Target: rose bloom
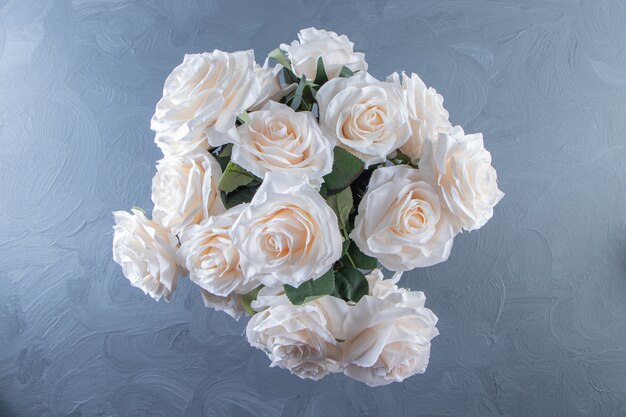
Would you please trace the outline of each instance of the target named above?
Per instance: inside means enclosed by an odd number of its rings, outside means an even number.
[[[406,91],[406,108],[408,113],[411,130],[411,135],[409,139],[400,149],[405,155],[406,153],[414,162],[421,158],[422,149],[425,141],[436,141],[439,133],[451,131],[452,126],[449,120],[449,113],[443,106],[443,97],[433,88],[427,87],[417,74],[413,73],[409,77],[403,72],[400,76],[397,72],[389,76],[388,81],[398,85],[402,90]]]
[[[397,292],[392,291],[384,298],[366,295],[355,305],[350,307],[343,326],[346,341],[342,345],[344,369],[345,374],[370,386],[378,386],[401,381],[413,375],[424,372],[429,362],[430,350],[430,341],[439,334],[436,328],[437,317],[428,309],[424,307],[425,298],[423,293],[399,289]]]
[[[312,186],[298,178],[270,171],[266,176],[249,205],[243,212],[231,230],[233,242],[241,254],[240,264],[245,276],[259,281],[266,286],[274,286],[288,284],[296,287],[306,280],[320,278],[342,254],[342,239],[336,215],[317,191]]]
[[[174,69],[165,81],[162,98],[157,104],[155,113],[151,121],[151,127],[157,134],[157,143],[173,142],[179,139],[191,141],[188,137],[201,137],[203,129],[209,128],[217,134],[209,135],[212,146],[221,145],[223,141],[221,133],[229,132],[235,125],[236,117],[248,108],[257,103],[263,91],[262,84],[252,50],[231,53],[215,50],[210,53],[191,54],[185,55],[183,63]]]
[[[222,214],[211,216],[199,224],[188,227],[180,237],[181,245],[178,251],[178,255],[181,262],[189,270],[189,279],[205,290],[215,295],[226,297],[233,293],[247,293],[259,284],[247,279],[244,275],[239,264],[239,253],[233,244],[229,234],[229,230],[247,205],[241,204],[230,209]]]
[[[221,200],[217,186],[221,173],[221,169],[214,157],[207,152],[202,152],[186,156],[165,158],[157,162],[157,172],[152,181],[152,201],[154,202],[153,215],[154,220],[177,234],[190,225],[199,223],[210,215],[222,213],[225,209]]]
[[[326,296],[302,305],[293,306],[284,295],[281,303],[277,303],[254,315],[250,320],[246,328],[246,335],[250,345],[266,352],[272,362],[271,366],[279,366],[302,378],[318,380],[330,373],[341,371],[341,351],[332,332],[333,323],[341,323],[348,307],[344,301],[334,297]]]
[[[434,175],[442,198],[457,223],[466,230],[474,230],[483,226],[493,215],[493,208],[502,198],[505,194],[498,188],[496,171],[491,164],[491,154],[485,149],[482,134],[475,134],[465,135],[461,127],[456,127],[452,132],[440,134],[436,144],[426,143],[424,150],[424,155],[420,168]]]
[[[115,220],[113,243],[113,260],[120,265],[126,278],[130,281],[131,285],[140,289],[158,301],[162,297],[169,300],[171,294],[176,288],[178,277],[178,268],[175,256],[177,241],[165,228],[150,220],[139,210],[133,208],[132,213],[117,211],[113,213]]]
[[[327,139],[322,132],[312,112],[296,112],[286,105],[270,101],[261,110],[249,113],[250,122],[237,127],[237,134],[238,140],[234,143],[232,153],[232,160],[257,176],[262,178],[267,172],[281,172],[287,175],[307,176],[312,185],[320,186],[323,181],[322,177],[332,171],[334,141]]]
[[[318,58],[322,57],[328,80],[338,77],[344,65],[354,72],[359,71],[366,72],[368,67],[364,59],[364,54],[353,50],[354,44],[344,35],[339,36],[336,32],[308,28],[300,31],[298,35],[298,41],[294,41],[289,45],[281,44],[280,48],[287,53],[295,74],[299,76],[305,75],[307,79],[314,80],[316,76]]]
[[[409,138],[410,130],[405,110],[405,93],[392,83],[379,81],[367,73],[359,73],[349,78],[337,78],[328,82],[321,87],[316,96],[320,114],[319,123],[327,132],[338,140],[338,144],[364,161],[367,166],[384,161],[388,155],[406,143]]]
[[[233,293],[225,297],[213,294],[201,288],[201,295],[206,307],[215,309],[217,311],[222,311],[238,321],[245,312],[241,299],[241,295]]]
[[[450,254],[454,236],[460,231],[454,225],[445,205],[432,185],[432,181],[425,177],[422,172],[405,165],[378,168],[373,172],[367,191],[359,205],[354,228],[350,236],[362,252],[379,260],[385,268],[395,271],[404,271],[419,267],[424,267],[445,261]]]

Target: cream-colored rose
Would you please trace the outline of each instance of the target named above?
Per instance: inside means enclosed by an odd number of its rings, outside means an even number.
[[[428,309],[424,307],[424,293],[400,290],[395,294],[389,294],[384,298],[366,295],[355,305],[350,307],[343,326],[346,340],[342,345],[344,369],[345,374],[370,386],[378,386],[401,381],[413,375],[424,372],[429,362],[430,350],[430,341],[439,334],[436,328],[437,317]]]
[[[323,129],[338,140],[338,144],[363,160],[367,166],[384,161],[388,155],[406,143],[410,134],[410,130],[405,109],[405,93],[392,83],[379,81],[367,73],[359,73],[349,78],[337,78],[328,82],[321,87],[316,96],[320,114],[319,122]]]
[[[322,177],[332,171],[334,140],[329,140],[322,132],[312,112],[296,112],[286,105],[270,101],[261,110],[249,113],[250,122],[237,127],[238,140],[234,143],[232,153],[232,160],[257,176],[263,178],[267,172],[280,172],[286,175],[307,176],[313,185],[320,186],[323,181]]]
[[[241,254],[240,264],[246,277],[257,280],[267,286],[274,286],[286,284],[298,287],[304,281],[321,277],[342,254],[342,240],[335,214],[320,195],[312,186],[298,178],[274,172],[267,173],[262,184],[249,205],[239,218],[231,230],[233,242]]]
[[[290,45],[281,44],[280,48],[287,53],[295,74],[299,76],[306,75],[307,79],[314,80],[316,76],[318,58],[322,57],[327,75],[329,79],[338,77],[343,66],[355,71],[366,72],[368,67],[364,59],[364,54],[353,50],[354,44],[344,35],[339,36],[336,32],[308,28],[300,31],[298,35],[298,41],[293,41]]]
[[[217,311],[222,311],[238,321],[245,312],[245,309],[242,304],[241,295],[232,293],[226,297],[213,294],[203,289],[200,289],[203,300],[206,307],[215,309]]]
[[[117,211],[113,213],[115,220],[113,243],[113,260],[120,265],[126,278],[130,281],[131,285],[140,289],[158,301],[162,297],[169,300],[171,294],[176,288],[179,273],[176,258],[176,238],[160,225],[150,220],[139,210],[133,208],[132,213]]]
[[[157,172],[152,181],[152,201],[154,202],[153,215],[154,220],[170,230],[173,234],[177,234],[190,225],[199,223],[210,215],[222,213],[225,209],[221,200],[217,186],[221,173],[221,169],[214,157],[205,151],[189,155],[177,157],[167,157],[157,162]]]
[[[250,345],[264,351],[272,361],[271,366],[279,366],[302,378],[318,380],[332,372],[337,372],[341,370],[341,351],[332,331],[333,323],[342,323],[347,310],[347,304],[342,300],[331,296],[327,296],[297,307],[288,302],[276,304],[254,315],[250,320],[246,328],[246,335]]]
[[[247,205],[241,204],[230,209],[222,214],[211,216],[199,224],[188,227],[180,236],[181,245],[178,251],[178,255],[181,262],[189,270],[189,279],[208,292],[216,295],[226,297],[233,293],[243,294],[249,292],[259,284],[244,277],[239,264],[239,252],[234,246],[230,237],[229,230]]]
[[[388,81],[398,85],[402,90],[406,91],[406,107],[409,118],[411,130],[411,135],[409,139],[400,149],[405,155],[406,153],[414,162],[421,158],[422,149],[425,141],[436,141],[439,133],[451,131],[452,127],[449,121],[449,113],[443,106],[443,97],[433,88],[427,87],[417,74],[413,73],[409,77],[404,73],[401,74],[395,73],[389,76]]]
[[[420,163],[420,169],[435,175],[436,181],[442,198],[449,209],[455,222],[466,230],[475,230],[483,226],[493,215],[493,208],[502,198],[505,194],[498,188],[496,171],[491,164],[491,154],[485,149],[482,134],[475,134],[465,135],[461,128],[456,127],[452,132],[440,134],[435,145],[430,143],[425,144],[423,159]]]
[[[283,66],[277,65],[270,68],[267,59],[263,66],[255,64],[255,76],[260,86],[260,92],[256,100],[247,110],[252,111],[257,110],[265,105],[269,101],[278,101],[290,91],[296,88],[296,85],[292,85],[283,87],[280,82],[279,73]]]
[[[237,115],[256,103],[263,89],[257,73],[253,50],[230,53],[216,50],[210,53],[186,54],[183,61],[167,78],[164,85],[163,96],[156,106],[156,110],[151,122],[151,127],[157,134],[157,143],[177,140],[190,141],[189,135],[194,138],[199,137],[201,131],[208,128],[216,133],[209,135],[209,142],[213,147],[228,141],[219,133],[225,133],[234,128]],[[160,139],[162,135],[165,139]]]
[[[405,165],[378,168],[373,172],[367,191],[359,205],[354,228],[350,235],[361,251],[366,254],[377,258],[385,268],[395,271],[404,271],[419,267],[424,267],[445,261],[448,257],[453,243],[453,238],[458,232],[445,206],[441,201],[437,192],[432,185],[432,181],[425,177],[422,172]]]

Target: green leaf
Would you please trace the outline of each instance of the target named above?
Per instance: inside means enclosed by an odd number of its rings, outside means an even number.
[[[254,187],[241,187],[237,188],[234,192],[230,193],[222,192],[220,194],[224,205],[226,209],[229,209],[243,203],[249,203],[254,196],[259,186]]]
[[[418,158],[414,163],[410,157],[399,150],[399,149],[394,152],[393,156],[388,156],[387,159],[395,165],[400,165],[405,164],[417,169],[419,160]]]
[[[367,280],[362,272],[351,266],[344,266],[335,273],[335,288],[332,294],[347,301],[358,302],[363,296],[368,294],[369,290],[369,286]]]
[[[230,161],[226,167],[223,174],[218,183],[218,189],[223,192],[230,193],[239,187],[247,185],[257,178],[252,174],[234,162]]]
[[[351,241],[347,253],[350,257],[355,266],[360,269],[370,271],[376,268],[378,264],[376,258],[368,256],[361,251],[358,247],[354,241]]]
[[[326,73],[322,57],[319,57],[317,63],[316,74],[315,78],[314,83],[320,86],[322,85],[328,81],[328,77]]]
[[[291,65],[289,60],[285,52],[279,48],[277,48],[273,50],[268,54],[268,58],[274,59],[277,62],[284,67],[290,70],[291,70]]]
[[[263,285],[260,285],[251,291],[241,296],[241,303],[243,307],[250,316],[254,316],[257,312],[251,307],[251,302],[256,300],[257,296]]]
[[[223,173],[225,171],[231,159],[232,149],[232,144],[226,144],[216,149],[214,155],[219,164]]]
[[[283,74],[285,84],[290,85],[295,83],[299,83],[299,79],[291,70],[287,68],[283,68],[282,72]]]
[[[241,124],[250,123],[251,120],[249,115],[245,110],[244,112],[238,115],[237,118],[241,123]]]
[[[339,76],[340,77],[344,78],[348,78],[354,75],[356,72],[345,66],[344,65],[341,69]]]
[[[300,106],[302,99],[304,88],[306,84],[306,77],[307,76],[303,75],[294,93],[294,95],[292,99],[291,100],[290,106],[293,110],[297,110]]]
[[[339,228],[347,232],[348,219],[351,212],[353,208],[353,203],[352,192],[349,187],[337,193],[329,196],[326,200],[328,204],[333,210],[337,216],[339,224]]]
[[[324,177],[324,181],[327,187],[329,195],[335,194],[349,186],[360,174],[363,170],[364,162],[347,151],[339,147],[335,147],[333,151],[334,157],[332,172]]]
[[[285,292],[292,304],[297,305],[303,304],[325,295],[328,295],[332,293],[335,285],[334,271],[331,269],[319,278],[314,280],[309,280],[301,284],[298,288],[288,285],[284,285]]]

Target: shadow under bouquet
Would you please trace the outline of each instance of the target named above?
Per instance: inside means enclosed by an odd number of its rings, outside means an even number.
[[[303,378],[317,379],[339,371],[371,386],[385,385],[425,371],[429,360],[431,339],[438,334],[436,315],[425,306],[425,294],[397,286],[402,272],[443,262],[448,259],[456,234],[480,228],[493,216],[493,208],[503,196],[481,134],[466,134],[460,126],[452,126],[441,96],[415,74],[395,73],[382,82],[369,74],[364,54],[355,51],[347,36],[311,28],[300,31],[297,40],[273,50],[263,65],[256,64],[253,51],[188,54],[167,78],[151,124],[157,144],[163,153],[152,182],[152,220],[140,209],[114,213],[113,257],[130,283],[155,299],[169,299],[184,274],[197,285],[206,305],[239,318],[245,314],[250,316],[245,335],[251,345],[266,352],[272,364]],[[382,268],[396,273],[385,280]]]

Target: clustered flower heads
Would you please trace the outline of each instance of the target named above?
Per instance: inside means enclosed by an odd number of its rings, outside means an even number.
[[[370,76],[364,54],[355,51],[347,36],[313,28],[300,31],[298,39],[271,52],[263,65],[256,64],[253,51],[226,52],[220,51],[188,55],[167,79],[151,123],[157,146],[164,152],[152,183],[153,221],[143,211],[115,212],[113,256],[131,283],[155,299],[170,299],[180,276],[186,274],[198,288],[206,305],[238,318],[249,314],[246,336],[250,344],[266,352],[273,366],[284,368],[302,378],[318,379],[337,371],[372,386],[388,384],[425,371],[429,360],[431,339],[437,335],[437,317],[425,305],[424,293],[397,287],[402,272],[443,262],[448,259],[456,234],[482,227],[493,215],[493,208],[503,196],[481,134],[466,134],[460,126],[452,126],[440,95],[414,74],[393,74],[383,81]],[[393,279],[384,279],[381,266],[395,273]]]

